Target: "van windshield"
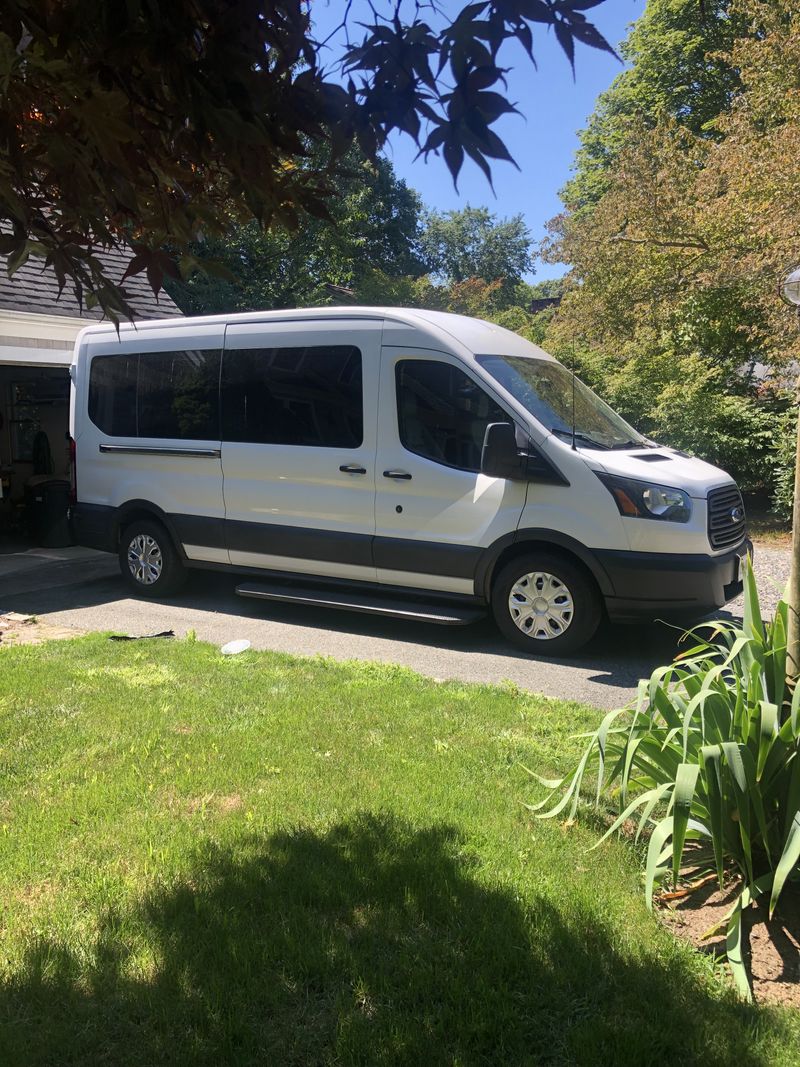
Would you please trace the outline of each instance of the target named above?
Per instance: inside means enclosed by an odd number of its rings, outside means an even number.
[[[558,362],[527,357],[492,355],[477,355],[476,360],[496,381],[527,409],[543,427],[562,438],[571,440],[573,432],[573,374]],[[618,449],[645,446],[646,440],[577,377],[574,383],[574,431],[577,444],[587,448]]]

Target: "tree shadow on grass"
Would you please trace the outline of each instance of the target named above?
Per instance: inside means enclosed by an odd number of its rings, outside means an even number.
[[[97,942],[80,955],[43,940],[30,949],[25,966],[0,994],[0,1061],[9,1064],[275,1064],[541,1064],[632,1065],[694,1063],[755,1067],[762,1062],[749,1039],[756,1026],[755,1011],[732,1001],[714,1000],[678,955],[667,964],[642,954],[618,952],[595,915],[570,914],[570,921],[542,899],[522,902],[510,892],[484,886],[458,832],[441,824],[421,830],[393,817],[362,815],[320,834],[307,830],[239,841],[234,852],[208,844],[181,885],[149,896],[131,916],[105,915]],[[152,973],[142,974],[141,952],[151,952]]]

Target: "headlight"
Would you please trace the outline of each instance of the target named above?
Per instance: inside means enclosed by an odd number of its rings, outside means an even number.
[[[692,509],[691,497],[683,490],[602,473],[595,472],[614,498],[621,515],[628,517],[636,517],[666,521],[685,523],[690,520]]]

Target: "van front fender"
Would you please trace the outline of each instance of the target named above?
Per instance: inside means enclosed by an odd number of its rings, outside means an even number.
[[[550,551],[558,550],[579,560],[594,578],[603,597],[614,595],[614,587],[607,572],[593,551],[569,535],[547,528],[521,528],[498,539],[484,550],[478,563],[475,576],[475,593],[488,602],[491,598],[492,581],[499,566],[515,556],[540,548]]]

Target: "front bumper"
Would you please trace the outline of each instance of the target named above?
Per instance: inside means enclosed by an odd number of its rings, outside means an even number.
[[[606,572],[613,588],[613,595],[605,595],[605,602],[609,618],[614,621],[669,619],[680,620],[696,619],[714,611],[741,594],[743,586],[740,575],[740,558],[752,552],[752,542],[745,540],[733,550],[717,556],[594,550],[597,560]]]

